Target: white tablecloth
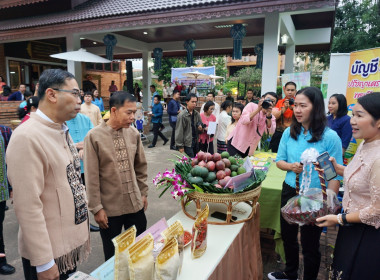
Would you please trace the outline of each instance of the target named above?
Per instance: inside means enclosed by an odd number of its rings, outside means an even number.
[[[197,259],[192,259],[190,245],[187,246],[184,251],[184,256],[181,275],[177,278],[178,280],[195,279],[200,280],[209,278],[223,258],[231,245],[244,226],[244,222],[240,224],[232,225],[208,225],[207,242],[207,249],[203,256]],[[95,270],[90,275],[99,280],[113,280],[114,276],[113,270],[114,268],[114,258],[112,258]],[[194,221],[186,216],[182,211],[180,211],[167,221],[169,226],[179,219],[182,222],[184,229],[191,232]],[[237,209],[237,211],[233,211],[232,215],[239,218],[248,217],[251,211],[251,207],[244,203],[240,203],[233,209]],[[225,212],[225,206],[220,204],[209,204],[210,208],[210,215],[215,211]],[[193,204],[188,206],[188,212],[195,214],[194,202]],[[209,216],[209,221],[220,221]],[[238,262],[232,265],[236,266],[244,265]]]

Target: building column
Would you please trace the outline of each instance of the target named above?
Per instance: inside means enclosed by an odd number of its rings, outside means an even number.
[[[67,71],[73,74],[74,75],[79,86],[79,88],[82,88],[82,64],[81,62],[67,61]],[[69,34],[67,35],[66,36],[66,44],[67,52],[71,51],[75,51],[80,49],[80,36],[77,34]]]
[[[287,46],[286,44],[285,62],[285,66],[284,73],[288,74],[294,72],[293,68],[294,68],[295,47],[295,44],[288,44]]]
[[[151,83],[151,72],[149,68],[152,64],[152,60],[151,58],[152,52],[150,51],[144,51],[142,52],[143,66],[142,73],[143,81],[142,79],[143,89],[143,108],[147,111],[150,105],[151,107],[151,93],[149,88]]]
[[[278,51],[279,29],[279,14],[275,12],[266,14],[265,19],[263,54],[262,79],[261,95],[269,91],[276,92],[278,71]]]

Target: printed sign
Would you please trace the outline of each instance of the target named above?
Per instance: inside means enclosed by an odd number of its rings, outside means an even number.
[[[282,87],[284,87],[286,83],[290,81],[294,82],[297,86],[297,90],[299,90],[305,87],[309,87],[310,85],[310,72],[298,72],[300,73],[296,73],[282,74]]]
[[[354,52],[350,53],[350,64],[349,69],[347,89],[346,94],[347,104],[351,107],[355,104],[358,98],[372,92],[380,91],[380,48],[372,49]]]

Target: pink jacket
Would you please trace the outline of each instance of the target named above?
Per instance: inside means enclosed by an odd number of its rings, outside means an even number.
[[[216,122],[216,118],[212,113],[208,118],[204,113],[200,113],[201,119],[202,119],[202,123],[206,125],[208,128],[209,122]],[[213,137],[210,137],[209,139],[209,134],[208,136],[207,131],[205,131],[200,134],[199,135],[199,142],[202,143],[209,143],[213,141]]]
[[[234,130],[229,136],[228,140],[233,138],[231,144],[237,149],[243,153],[245,153],[250,146],[249,155],[253,155],[257,147],[261,137],[257,132],[257,129],[262,136],[267,127],[266,124],[266,115],[261,111],[255,115],[251,122],[250,118],[250,114],[258,108],[258,105],[254,103],[248,103],[245,107],[239,120]],[[267,130],[271,134],[275,133],[276,123],[276,119],[272,114],[271,127]]]

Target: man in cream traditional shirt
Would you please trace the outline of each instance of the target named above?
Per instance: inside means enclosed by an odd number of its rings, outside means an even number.
[[[85,178],[89,202],[89,209],[94,214],[95,220],[99,224],[105,258],[107,260],[113,256],[115,252],[112,239],[121,233],[122,228],[126,229],[135,224],[137,231],[137,235],[145,231],[147,222],[144,212],[147,208],[147,194],[148,190],[147,179],[147,163],[140,135],[137,129],[131,126],[135,119],[136,105],[136,100],[134,96],[125,92],[115,92],[109,100],[110,108],[110,117],[107,123],[103,123],[89,131],[84,141],[84,158]]]
[[[89,117],[94,126],[94,127],[102,123],[103,122],[101,114],[99,107],[93,104],[92,102],[94,98],[93,97],[93,93],[91,92],[85,92],[84,95],[84,102],[81,106],[81,113]]]
[[[64,122],[75,117],[80,109],[78,102],[80,95],[79,87],[72,74],[60,69],[48,69],[43,72],[39,81],[39,108],[36,113],[31,113],[30,119],[16,130],[12,135],[8,148],[6,157],[8,168],[8,178],[13,187],[14,207],[19,224],[19,251],[21,256],[26,280],[51,279],[55,280],[68,278],[70,274],[76,270],[77,265],[88,257],[90,250],[89,225],[85,188],[80,179],[80,162],[78,154]],[[28,170],[28,172],[20,173],[20,170]]]

